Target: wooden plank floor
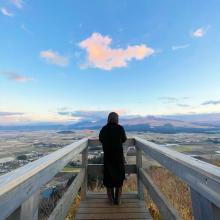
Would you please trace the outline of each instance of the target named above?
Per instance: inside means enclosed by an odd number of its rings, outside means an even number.
[[[97,193],[91,193],[93,194],[88,194],[85,200],[81,201],[79,209],[77,211],[75,218],[77,220],[96,220],[129,219],[139,219],[137,220],[143,219],[147,219],[149,220],[153,218],[151,216],[143,201],[141,201],[137,198],[137,194],[123,194],[122,197],[122,204],[119,206],[110,204],[105,194]]]

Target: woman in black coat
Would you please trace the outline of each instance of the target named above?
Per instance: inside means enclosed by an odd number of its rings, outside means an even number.
[[[124,143],[127,139],[124,128],[118,124],[118,114],[114,112],[111,112],[108,117],[108,122],[101,130],[99,135],[99,139],[102,144],[103,149],[104,153],[104,176],[103,183],[107,189],[108,198],[110,199],[111,203],[120,204],[120,200],[122,189],[123,182],[125,178],[125,170],[123,150],[122,143]],[[113,192],[115,187],[115,193]]]

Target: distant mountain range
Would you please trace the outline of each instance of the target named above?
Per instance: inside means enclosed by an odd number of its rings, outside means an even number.
[[[214,114],[196,114],[180,115],[156,116],[147,116],[143,117],[139,116],[125,116],[120,118],[120,123],[124,126],[127,131],[151,132],[166,133],[191,132],[220,133],[220,113],[216,113]],[[19,131],[24,130],[26,131],[31,130],[57,130],[61,131],[78,130],[87,129],[96,130],[101,128],[106,123],[106,119],[101,118],[101,119],[95,121],[87,120],[83,120],[76,123],[66,124],[43,123],[15,126],[0,126],[0,130],[15,130]]]

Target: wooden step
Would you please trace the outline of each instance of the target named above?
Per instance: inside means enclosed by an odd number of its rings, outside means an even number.
[[[145,205],[144,201],[139,200],[136,193],[127,193],[122,195],[122,204],[119,206],[110,204],[107,198],[107,195],[102,193],[88,193],[85,200],[81,201],[80,206],[77,211],[75,218],[77,220],[98,220],[125,219],[152,219],[152,218],[148,210]]]

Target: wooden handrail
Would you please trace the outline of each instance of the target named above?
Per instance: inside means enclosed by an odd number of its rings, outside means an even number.
[[[202,161],[189,156],[156,144],[139,138],[135,138],[135,145],[138,149],[143,151],[145,155],[149,156],[158,162],[165,167],[174,174],[185,182],[190,187],[191,193],[192,204],[194,217],[195,220],[216,220],[220,219],[220,168],[211,164]],[[144,178],[143,171],[141,171],[142,180]],[[149,183],[145,177],[145,184]],[[163,205],[167,205],[164,202]]]
[[[147,155],[154,159],[185,182],[193,189],[201,194],[216,205],[216,206],[220,207],[220,168],[213,165],[194,158],[189,156],[156,144],[139,138],[135,138],[135,146],[139,148]]]
[[[88,139],[84,138],[67,146],[48,155],[17,169],[4,175],[0,176],[0,220],[7,218],[10,214],[18,208],[32,195],[39,190],[41,186],[42,186],[55,176],[58,172],[64,168],[67,163],[73,159],[73,157],[77,155],[85,149],[88,145]]]

